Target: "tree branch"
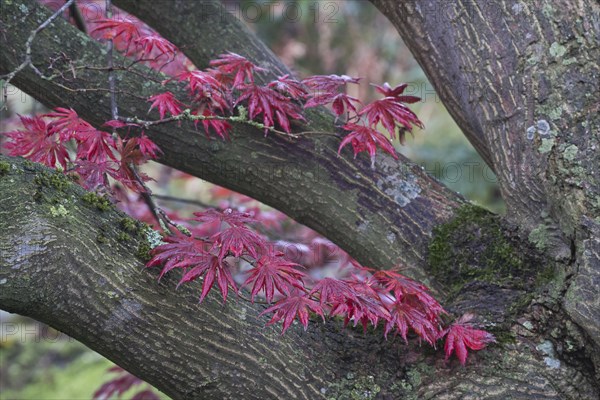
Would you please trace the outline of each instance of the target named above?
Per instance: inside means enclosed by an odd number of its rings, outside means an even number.
[[[306,333],[297,324],[281,337],[279,329],[263,327],[267,319],[258,315],[264,307],[230,299],[224,306],[217,295],[211,295],[200,305],[196,304],[200,288],[185,286],[175,291],[176,277],[171,275],[156,283],[157,271],[143,270],[143,264],[138,257],[147,245],[145,231],[123,222],[126,216],[110,207],[99,207],[95,198],[61,174],[22,160],[0,156],[0,308],[40,320],[77,339],[163,391],[174,399],[261,399],[376,398],[437,398],[458,399],[466,396],[510,398],[585,399],[598,398],[593,379],[566,363],[555,369],[547,364],[544,353],[535,346],[543,332],[536,332],[538,322],[527,315],[536,327],[530,332],[515,324],[511,330],[515,339],[470,356],[467,368],[460,367],[457,362],[444,363],[442,352],[429,352],[415,343],[406,346],[399,340],[384,341],[380,329],[366,334],[350,328],[342,330],[339,320],[323,324],[314,319]],[[482,301],[477,295],[470,300],[459,300],[469,307]],[[540,308],[535,315],[547,317],[547,312]]]
[[[419,279],[426,279],[426,250],[434,227],[450,219],[463,200],[430,177],[419,167],[403,158],[399,161],[380,153],[375,170],[371,170],[367,156],[352,160],[349,149],[337,157],[338,139],[326,136],[313,136],[295,140],[272,136],[264,138],[263,133],[250,127],[237,126],[230,143],[207,139],[188,122],[181,125],[155,126],[148,134],[165,152],[159,162],[248,195],[278,209],[329,238],[365,265],[387,269],[400,261],[412,268],[408,273]],[[50,82],[26,70],[15,76],[13,83],[50,107],[71,105],[86,121],[99,125],[111,118],[109,100],[105,92],[94,90],[72,92],[59,85],[95,89],[103,87],[105,79],[92,70],[80,68],[75,76],[67,77],[59,74]],[[207,13],[205,19],[193,25],[213,34],[205,37],[193,36],[191,43],[204,43],[205,60],[217,53],[228,49],[246,54],[273,74],[287,72],[262,45],[237,22],[222,14]],[[33,47],[33,60],[40,69],[47,69],[47,60],[58,57],[65,68],[86,65],[102,65],[105,58],[99,45],[63,21],[57,20]],[[32,0],[23,0],[27,13],[15,2],[5,5],[2,17],[6,32],[2,39],[3,51],[0,57],[0,71],[13,69],[23,49],[24,38],[49,12]],[[148,104],[138,99],[169,89],[184,99],[184,90],[171,84],[164,87],[140,76],[154,74],[146,68],[135,66],[137,74],[117,71],[120,87],[124,92],[137,93],[136,97],[123,94],[119,100],[121,117],[138,117],[148,109]],[[332,130],[334,117],[322,110],[309,110],[307,114],[309,129],[315,131]],[[123,60],[115,54],[115,64],[122,64]],[[249,43],[242,52],[238,47],[240,43]],[[163,75],[154,73],[160,81]],[[44,75],[53,75],[53,70]]]

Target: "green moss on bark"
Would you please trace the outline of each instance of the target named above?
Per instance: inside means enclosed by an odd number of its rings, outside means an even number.
[[[434,229],[434,237],[429,246],[429,263],[436,277],[444,281],[460,285],[475,280],[480,280],[495,283],[518,276],[527,275],[527,264],[523,253],[507,237],[498,217],[481,208],[470,205],[466,205],[458,210],[457,215],[453,220]]]

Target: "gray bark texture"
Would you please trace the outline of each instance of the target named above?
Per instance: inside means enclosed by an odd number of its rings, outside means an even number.
[[[396,340],[384,341],[381,329],[367,332],[343,329],[338,321],[313,322],[305,333],[298,325],[281,337],[275,328],[266,328],[261,306],[233,300],[223,305],[216,295],[197,305],[197,289],[185,287],[175,291],[174,277],[156,281],[156,272],[144,270],[141,259],[147,247],[146,230],[126,223],[126,216],[100,202],[61,175],[19,159],[0,157],[0,308],[36,318],[76,338],[176,399],[317,399],[453,399],[457,398],[586,399],[599,398],[600,355],[600,257],[599,112],[600,7],[596,1],[541,1],[521,2],[372,0],[399,31],[467,137],[498,175],[509,213],[504,219],[472,206],[403,158],[399,161],[380,155],[374,170],[364,158],[352,162],[349,150],[337,158],[338,139],[326,136],[287,140],[236,126],[231,142],[208,141],[191,126],[161,125],[149,133],[165,153],[159,162],[262,200],[326,236],[364,264],[384,269],[405,262],[411,275],[430,284],[451,312],[476,311],[483,326],[497,335],[498,343],[470,356],[467,367],[444,361],[442,353]],[[105,73],[82,68],[105,65],[102,47],[60,19],[35,37],[31,58],[46,80],[27,67],[14,77],[13,83],[48,106],[72,107],[89,122],[100,124],[111,119]],[[288,71],[268,49],[215,1],[154,1],[114,0],[115,4],[139,17],[179,47],[201,69],[214,56],[228,50],[245,55],[273,73],[268,79]],[[1,0],[0,39],[0,75],[12,71],[23,61],[27,37],[51,12],[32,0]],[[140,66],[131,73],[118,72],[119,104],[124,117],[142,114],[149,108],[145,98],[162,90],[163,76]],[[310,130],[331,130],[333,119],[325,110],[316,110],[307,114]],[[168,90],[183,93],[174,83]]]

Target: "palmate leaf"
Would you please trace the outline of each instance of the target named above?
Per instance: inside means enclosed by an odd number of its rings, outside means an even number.
[[[373,164],[376,153],[378,147],[380,147],[385,151],[397,159],[398,157],[394,148],[389,139],[380,132],[370,127],[352,123],[348,123],[342,127],[349,132],[342,141],[338,149],[338,155],[346,145],[350,144],[352,145],[355,157],[361,152],[366,151],[369,155]]]
[[[413,125],[423,128],[423,124],[414,113],[406,106],[399,101],[394,97],[388,97],[374,101],[363,108],[357,115],[367,117],[370,127],[375,128],[380,121],[384,127],[389,133],[392,138],[396,137],[398,131],[399,138],[402,144],[404,141],[404,135],[405,131],[412,131]]]
[[[134,43],[140,51],[140,57],[145,58],[153,57],[158,58],[162,56],[174,57],[178,50],[176,46],[167,40],[155,34],[149,34],[151,35],[146,35],[134,40]]]
[[[210,66],[215,67],[222,73],[235,76],[234,77],[232,88],[239,88],[244,85],[246,80],[253,85],[254,83],[254,77],[253,75],[255,71],[265,71],[265,69],[259,67],[241,55],[232,52],[228,52],[220,55],[217,59],[210,61]]]
[[[387,307],[389,311],[391,318],[386,320],[384,334],[386,337],[392,330],[395,334],[399,334],[407,342],[408,327],[412,328],[417,335],[433,346],[435,343],[439,334],[439,329],[427,317],[427,316],[417,309],[398,299]]]
[[[291,99],[296,100],[303,100],[308,96],[308,92],[301,82],[289,77],[289,73],[285,75],[280,77],[276,80],[270,82],[267,87],[277,90],[283,94],[287,94]]]
[[[230,286],[236,292],[238,290],[230,270],[230,266],[222,259],[212,254],[204,254],[203,256],[197,257],[191,269],[185,273],[178,285],[195,280],[204,275],[201,295],[200,296],[200,302],[203,301],[216,281],[220,289],[224,303],[227,299],[228,293]]]
[[[319,315],[324,319],[323,311],[321,305],[316,301],[311,299],[305,292],[298,290],[294,290],[293,292],[279,301],[274,305],[265,310],[261,315],[274,312],[272,319],[267,324],[267,326],[271,325],[283,319],[282,328],[282,335],[290,327],[294,319],[298,318],[298,319],[306,331],[309,319],[309,315],[311,311]]]
[[[495,342],[495,338],[491,333],[474,328],[469,322],[475,315],[467,313],[462,316],[439,335],[440,338],[446,336],[445,344],[444,348],[446,356],[446,360],[455,352],[461,364],[465,365],[468,354],[468,349],[475,350],[482,350],[488,343]]]
[[[236,102],[236,104],[244,102],[247,104],[249,118],[254,120],[257,117],[262,114],[262,123],[267,127],[274,127],[276,121],[283,130],[288,133],[291,132],[290,119],[294,119],[303,121],[305,120],[301,113],[298,105],[277,91],[268,87],[263,87],[252,84],[250,85],[244,85],[240,87],[241,93]],[[269,130],[265,128],[265,136]]]
[[[91,33],[93,34],[104,30],[102,37],[105,39],[113,39],[120,38],[124,43],[128,45],[140,36],[139,23],[134,21],[107,19],[99,19],[93,22],[97,24],[95,29]]]
[[[232,226],[244,226],[245,224],[257,222],[253,215],[249,213],[237,211],[230,208],[228,208],[222,211],[215,209],[211,209],[201,212],[197,212],[193,214],[194,216],[193,220],[204,223],[215,223],[213,222],[226,223]]]
[[[146,267],[162,266],[163,268],[160,274],[159,279],[168,272],[176,268],[186,268],[191,267],[202,261],[207,253],[207,244],[197,239],[181,234],[175,234],[177,235],[166,237],[162,240],[166,243],[156,247],[151,252],[152,258],[146,265]]]
[[[346,299],[356,300],[355,292],[349,283],[343,280],[326,277],[320,280],[316,283],[309,293],[310,296],[317,294],[319,295],[319,300],[321,305],[330,304],[345,303]]]
[[[275,251],[271,247],[256,263],[254,267],[248,271],[249,275],[243,285],[253,284],[251,292],[251,300],[254,301],[255,296],[263,289],[267,302],[271,302],[276,290],[288,296],[294,287],[299,289],[303,288],[302,278],[306,275],[297,268],[301,266],[289,261],[284,258],[282,252]]]
[[[211,239],[213,242],[212,250],[218,250],[218,258],[221,260],[231,254],[235,257],[239,257],[245,254],[247,254],[256,259],[266,246],[265,240],[255,232],[243,226],[237,226],[233,225],[213,235]]]
[[[308,97],[308,100],[304,106],[305,108],[309,108],[329,104],[331,103],[334,112],[339,118],[346,110],[356,112],[356,108],[353,103],[361,103],[357,98],[350,96],[345,93],[340,93],[339,89],[349,83],[358,84],[361,78],[355,78],[345,75],[340,76],[336,75],[319,75],[306,78],[302,81],[311,91]]]
[[[50,167],[55,168],[57,163],[61,165],[65,170],[68,162],[72,160],[59,134],[51,131],[49,125],[43,120],[43,116],[37,116],[32,118],[20,116],[21,121],[25,129],[2,133],[10,140],[3,146],[9,151],[9,155],[14,156],[22,156],[32,161],[42,163]]]
[[[179,100],[178,101],[175,97],[171,92],[168,91],[163,93],[152,96],[148,98],[148,101],[152,103],[149,110],[150,111],[155,108],[157,108],[161,119],[163,119],[168,111],[172,116],[180,115],[184,106]]]

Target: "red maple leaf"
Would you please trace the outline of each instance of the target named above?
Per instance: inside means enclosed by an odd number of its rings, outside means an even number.
[[[348,281],[351,292],[345,291],[342,296],[331,296],[331,305],[330,316],[340,315],[345,317],[344,326],[348,324],[353,319],[355,327],[360,321],[365,331],[368,324],[377,325],[380,318],[386,320],[390,318],[389,313],[383,304],[377,292],[365,282],[354,281]]]
[[[109,399],[115,397],[120,398],[121,395],[128,391],[133,387],[144,384],[145,382],[117,366],[109,368],[109,372],[117,372],[118,375],[102,385],[93,395],[93,400]],[[145,400],[159,400],[159,398],[156,394],[149,390],[145,390],[137,393],[132,399]]]
[[[314,96],[309,99],[304,106],[305,108],[309,108],[327,104],[332,103],[332,108],[336,116],[342,115],[346,110],[350,111],[351,110],[356,113],[356,107],[351,103],[361,103],[357,98],[348,95],[344,93],[333,93],[321,93]]]
[[[141,35],[138,27],[139,23],[125,20],[99,19],[92,22],[97,24],[95,29],[90,33],[97,33],[95,32],[105,31],[102,36],[105,39],[113,39],[119,38],[128,45],[135,39],[136,39]]]
[[[324,319],[323,310],[318,302],[309,298],[307,294],[299,290],[295,290],[294,292],[279,301],[274,305],[265,310],[261,315],[268,313],[275,312],[272,318],[267,324],[267,326],[271,325],[283,319],[283,324],[282,335],[290,327],[295,317],[299,320],[306,330],[308,325],[309,315],[311,311],[319,315]]]
[[[96,189],[99,186],[108,186],[107,176],[112,176],[114,179],[117,175],[118,164],[111,160],[92,162],[85,160],[77,160],[75,170],[79,175],[82,180],[81,184],[85,189],[90,190]]]
[[[116,144],[112,137],[112,135],[107,132],[93,129],[82,131],[78,131],[76,134],[76,140],[78,141],[77,158],[80,159],[86,159],[94,162],[99,161],[103,161],[109,158],[116,160],[116,158],[113,150],[116,150]]]
[[[155,108],[158,108],[159,114],[162,120],[168,111],[172,116],[181,114],[184,105],[178,100],[175,97],[171,92],[168,91],[163,93],[152,96],[147,100],[153,102],[149,110],[150,111]]]
[[[153,257],[146,265],[148,268],[160,265],[164,266],[158,279],[168,272],[176,268],[187,268],[195,265],[205,259],[208,253],[206,249],[206,243],[200,240],[180,234],[163,238],[164,243],[154,248],[151,253]]]
[[[222,211],[215,209],[210,209],[203,212],[197,212],[193,214],[196,217],[192,220],[205,223],[213,223],[215,222],[226,223],[231,226],[243,226],[248,223],[255,223],[256,219],[250,214],[228,208]]]
[[[305,121],[304,117],[301,115],[299,107],[288,98],[271,88],[258,86],[253,85],[245,85],[240,87],[241,93],[236,102],[236,105],[247,100],[249,119],[255,119],[259,114],[263,114],[263,124],[267,127],[273,127],[275,124],[275,118],[282,129],[289,134],[291,130],[289,118]],[[265,128],[265,136],[269,130]]]
[[[419,310],[400,300],[396,299],[392,304],[387,306],[391,317],[386,321],[385,325],[384,334],[387,338],[388,333],[394,330],[394,334],[400,334],[403,339],[407,341],[407,334],[409,326],[417,333],[419,337],[425,340],[433,346],[437,339],[439,332],[436,326],[428,319],[426,315],[419,311]]]
[[[203,120],[197,120],[193,122],[197,128],[198,123],[201,122],[205,132],[206,137],[210,139],[210,133],[213,132],[215,133],[224,140],[229,139],[229,133],[232,127],[227,121],[218,119],[207,119]],[[206,117],[215,117],[219,115],[212,111],[208,108],[204,108],[201,113],[197,110],[191,113],[194,115],[202,115]]]
[[[311,76],[303,80],[301,82],[311,89],[318,92],[332,92],[336,90],[340,87],[350,83],[354,84],[358,84],[361,78],[356,78],[345,75],[340,75],[342,76],[332,74],[334,75],[317,75]]]
[[[133,42],[140,50],[140,57],[146,57],[153,56],[156,58],[166,55],[172,58],[177,52],[177,47],[173,44],[167,40],[155,34],[151,34],[140,37]],[[154,55],[152,54],[154,51]]]
[[[393,139],[396,137],[397,126],[401,126],[398,131],[400,142],[403,143],[405,130],[411,132],[413,125],[423,128],[423,124],[413,112],[406,106],[399,101],[394,97],[386,97],[375,101],[366,106],[357,115],[366,117],[371,127],[375,128],[380,121]]]
[[[394,148],[390,140],[381,133],[373,128],[353,123],[348,123],[342,127],[344,129],[351,132],[341,141],[338,151],[338,155],[341,152],[342,148],[351,142],[354,153],[354,158],[361,152],[366,150],[370,156],[373,163],[378,146],[395,158],[398,158]]]
[[[323,278],[317,282],[310,292],[309,295],[319,294],[320,305],[345,303],[346,299],[355,300],[355,292],[349,284],[348,282],[338,279],[330,278]]]
[[[437,323],[439,315],[446,312],[443,308],[428,292],[428,288],[424,285],[392,270],[381,270],[374,272],[373,277],[376,280],[388,291],[392,292],[396,300],[400,300],[409,305],[420,310],[433,322]]]
[[[23,116],[19,116],[25,129],[2,133],[10,139],[5,146],[11,156],[22,156],[32,161],[42,163],[55,169],[57,161],[65,170],[70,158],[69,153],[61,140],[60,135],[51,131],[41,115],[31,118]]]
[[[354,78],[344,75],[340,76],[336,75],[317,75],[304,79],[302,82],[313,91],[309,94],[309,99],[304,106],[306,108],[314,107],[331,103],[334,113],[338,116],[342,115],[346,110],[356,112],[356,109],[353,103],[361,103],[358,99],[343,93],[339,93],[339,88],[349,83],[358,84],[361,78]]]
[[[228,91],[224,86],[223,81],[217,79],[210,73],[197,70],[186,72],[178,75],[179,81],[187,81],[193,100],[201,105],[201,107],[206,106],[212,111],[217,110],[224,111],[230,109],[230,102],[228,99]]]
[[[92,130],[94,129],[91,124],[80,118],[75,110],[58,107],[51,113],[45,114],[44,117],[54,118],[54,120],[49,123],[49,130],[59,133],[61,141],[65,142],[76,136],[76,133],[81,131]]]
[[[139,137],[135,137],[128,140],[134,140],[139,147],[141,154],[147,159],[154,159],[158,158],[159,153],[162,153],[162,150],[150,139],[143,132]]]
[[[226,261],[212,254],[206,253],[199,257],[195,257],[193,264],[189,264],[192,268],[184,274],[178,285],[195,280],[204,275],[200,302],[202,302],[208,294],[210,290],[214,285],[215,279],[220,289],[224,302],[226,301],[228,294],[229,287],[231,287],[236,293],[238,289],[231,273],[230,268]]]
[[[301,289],[303,286],[302,279],[305,274],[297,269],[299,265],[289,261],[283,257],[283,253],[275,251],[271,248],[257,261],[253,268],[249,270],[249,276],[243,284],[254,283],[251,292],[251,300],[254,301],[255,296],[264,289],[266,301],[271,302],[276,289],[281,293],[289,295],[291,288],[294,287]]]
[[[254,84],[254,77],[253,75],[255,71],[265,71],[265,69],[259,67],[241,55],[232,52],[228,52],[220,55],[217,59],[210,61],[210,66],[215,67],[224,74],[233,75],[235,76],[233,81],[232,88],[239,88],[245,84],[245,79],[247,79],[249,83]]]
[[[491,333],[481,330],[473,328],[469,322],[475,315],[467,313],[457,320],[439,335],[439,338],[446,336],[444,351],[445,349],[446,361],[454,351],[463,366],[465,365],[468,354],[468,349],[475,350],[482,350],[489,342],[495,342],[495,338]]]
[[[393,88],[386,82],[381,86],[373,85],[378,92],[384,95],[384,97],[394,97],[397,101],[410,104],[415,103],[421,100],[420,97],[405,95],[401,95],[409,85],[405,83],[404,84],[400,84]]]
[[[211,238],[213,244],[212,249],[219,249],[218,258],[221,260],[231,254],[236,257],[239,257],[244,254],[248,254],[256,259],[261,251],[266,247],[266,241],[259,235],[246,227],[234,225],[215,234]]]
[[[295,79],[289,77],[289,73],[285,75],[280,77],[276,80],[270,82],[267,86],[280,92],[288,95],[295,100],[301,100],[306,98],[308,94],[306,89],[301,82]]]

